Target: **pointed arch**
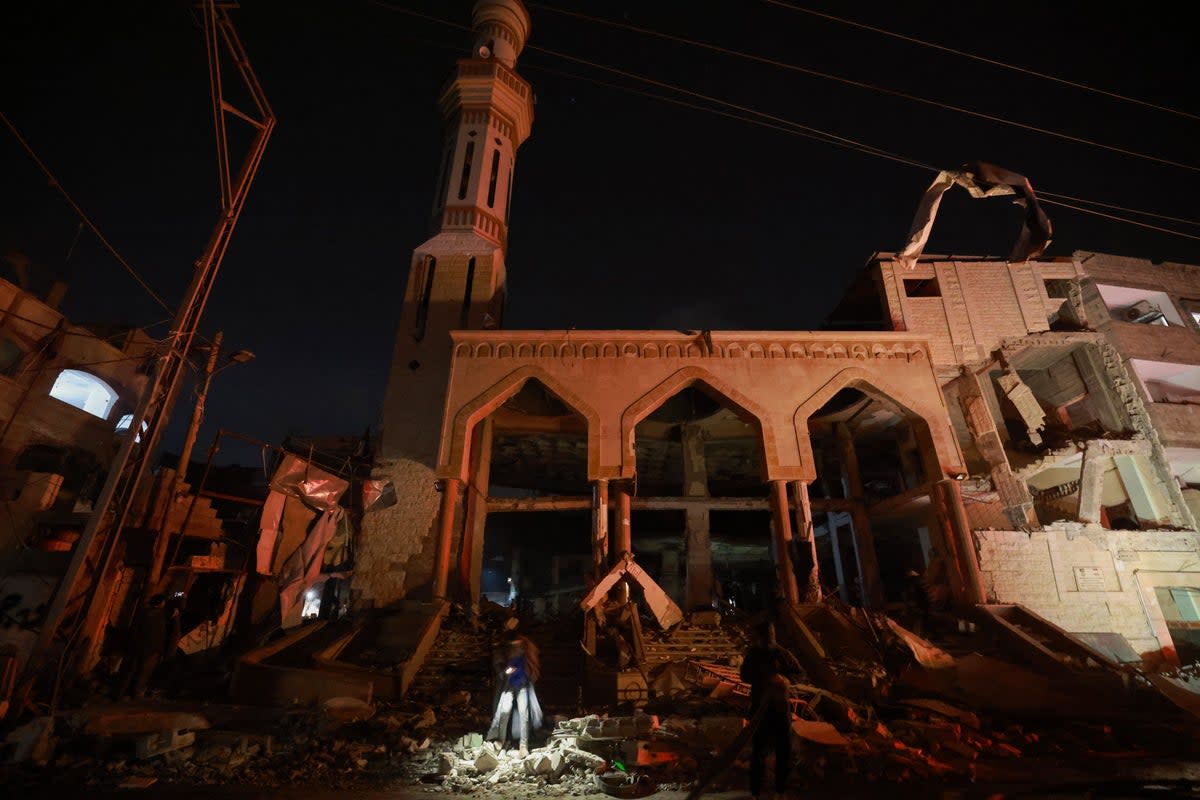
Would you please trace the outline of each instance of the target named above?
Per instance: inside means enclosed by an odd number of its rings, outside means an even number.
[[[928,475],[934,476],[963,471],[963,459],[955,437],[949,429],[949,420],[945,413],[940,390],[936,397],[942,404],[942,420],[947,426],[944,435],[936,435],[933,426],[938,425],[940,420],[921,412],[930,404],[920,402],[879,375],[859,367],[847,367],[837,373],[796,409],[793,418],[798,446],[807,471],[812,473],[808,480],[815,480],[815,463],[812,451],[808,420],[841,390],[847,388],[857,389],[870,396],[888,401],[896,405],[912,426],[922,445],[921,454]]]
[[[700,367],[687,367],[677,371],[642,396],[623,411],[621,417],[621,477],[632,477],[636,472],[636,458],[634,445],[636,425],[670,398],[684,389],[695,385],[713,395],[746,421],[754,423],[759,430],[764,456],[762,468],[764,481],[769,479],[773,466],[777,461],[776,437],[768,415],[762,408],[729,384]]]
[[[540,367],[530,365],[514,370],[475,398],[460,406],[454,413],[453,422],[449,430],[443,432],[441,455],[438,474],[445,477],[458,477],[465,481],[470,461],[470,434],[476,424],[488,416],[519,391],[530,380],[536,380],[569,408],[586,420],[587,426],[589,480],[598,477],[600,416],[591,406]]]

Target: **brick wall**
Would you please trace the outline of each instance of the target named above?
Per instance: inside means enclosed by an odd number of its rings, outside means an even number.
[[[1005,337],[1019,337],[1049,329],[1049,320],[1063,304],[1063,299],[1048,297],[1045,280],[1076,277],[1075,262],[1034,262],[1014,264],[1004,261],[923,261],[910,270],[888,259],[879,263],[884,299],[894,326],[931,336],[935,366],[945,375],[956,373],[961,363],[978,364],[987,359]],[[904,281],[935,280],[939,296],[908,296]]]
[[[1169,262],[1155,264],[1147,259],[1077,251],[1074,256],[1079,262],[1084,273],[1098,283],[1151,289],[1186,298],[1200,299],[1200,266]]]
[[[1078,524],[1066,523],[1033,532],[982,530],[974,532],[979,552],[981,578],[989,602],[1022,604],[1068,631],[1077,633],[1114,632],[1124,636],[1137,653],[1155,652],[1170,643],[1158,639],[1164,636],[1162,617],[1153,598],[1153,586],[1195,584],[1200,578],[1200,553],[1195,532],[1089,530]]]

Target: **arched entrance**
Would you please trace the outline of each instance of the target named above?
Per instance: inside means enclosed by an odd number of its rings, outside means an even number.
[[[591,567],[587,419],[537,378],[529,378],[477,423],[471,433],[470,466],[464,506],[465,515],[458,568],[462,590],[473,606],[485,599],[535,617],[553,617],[572,608],[584,591],[586,577]]]
[[[724,606],[755,610],[767,607],[777,592],[772,546],[769,489],[765,477],[762,423],[752,410],[730,398],[697,377],[651,405],[642,407],[632,430],[636,473],[631,509],[629,540],[638,561],[685,612]]]
[[[953,589],[954,554],[943,533],[943,503],[935,488],[943,479],[926,422],[892,397],[861,381],[841,387],[806,419],[816,476],[809,489],[812,518],[813,547],[822,591],[853,605],[877,608],[912,602],[927,585],[936,602],[948,603]]]

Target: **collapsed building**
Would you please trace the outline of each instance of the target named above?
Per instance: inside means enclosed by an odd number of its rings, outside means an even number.
[[[140,329],[74,324],[58,308],[69,287],[56,280],[44,291],[36,288],[29,260],[16,252],[7,255],[18,281],[0,280],[0,482],[4,512],[0,517],[0,597],[4,618],[0,631],[0,673],[11,660],[24,663],[58,580],[65,570],[70,553],[93,508],[106,474],[123,439],[130,435],[132,413],[146,386],[146,365],[153,357],[157,343]]]
[[[460,60],[440,99],[447,130],[429,240],[414,251],[393,359],[375,478],[392,484],[398,503],[365,515],[352,579],[355,606],[426,614],[421,648],[428,649],[449,601],[517,603],[534,612],[596,607],[616,582],[633,582],[661,626],[721,604],[761,609],[833,596],[875,610],[901,599],[912,575],[936,570],[953,604],[1021,604],[1118,661],[1179,658],[1196,621],[1196,535],[1197,425],[1191,409],[1200,397],[1200,268],[1088,253],[1040,259],[876,255],[820,331],[503,331],[508,210],[517,149],[532,130],[533,92],[515,70],[531,21],[517,0],[485,0],[475,5],[473,55]]]
[[[331,461],[281,454],[265,501],[190,486],[168,469],[149,480],[132,514],[120,576],[95,614],[130,619],[123,588],[151,564],[147,531],[181,534],[166,561],[172,587],[192,592],[199,577],[220,586],[220,612],[200,626],[206,648],[226,636],[241,601],[253,623],[291,628],[315,614],[336,620],[347,606],[373,621],[307,638],[315,662],[369,682],[376,697],[405,694],[426,664],[477,660],[488,637],[442,627],[454,603],[477,615],[488,602],[574,625],[571,641],[547,659],[579,687],[576,636],[591,657],[610,639],[627,639],[634,653],[611,660],[619,668],[670,660],[681,652],[734,653],[737,637],[683,630],[682,620],[713,629],[713,609],[755,613],[810,607],[824,599],[879,612],[910,600],[915,576],[947,607],[1023,608],[1115,663],[1193,661],[1198,608],[1196,509],[1200,444],[1191,408],[1200,396],[1200,268],[1081,252],[1066,258],[876,254],[819,331],[505,331],[508,220],[517,150],[532,131],[534,94],[515,68],[531,27],[520,0],[479,0],[473,11],[474,42],[439,97],[447,126],[428,239],[413,252],[372,476],[363,476],[358,444]],[[7,413],[0,451],[10,506],[39,530],[13,539],[66,553],[89,511],[87,501],[129,420],[154,343],[135,331],[116,344],[69,324],[45,301],[4,284],[9,293],[0,344]],[[212,504],[224,500],[263,506],[255,545],[228,534]],[[271,649],[244,662],[235,695],[265,695],[276,676]],[[69,443],[90,453],[89,469],[67,465],[59,451]],[[644,619],[675,637],[649,642],[639,629]],[[610,688],[638,683],[627,674],[604,678]],[[345,686],[325,677],[316,695]],[[396,673],[364,678],[363,665]]]

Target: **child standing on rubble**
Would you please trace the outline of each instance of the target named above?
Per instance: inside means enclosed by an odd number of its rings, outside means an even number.
[[[791,715],[788,696],[788,676],[797,673],[798,667],[793,657],[777,645],[773,623],[768,622],[755,629],[740,670],[740,678],[751,686],[751,724],[757,725],[753,733],[750,782],[752,795],[757,798],[761,796],[767,753],[775,753],[775,787],[778,794],[784,794],[792,763],[791,742]]]
[[[494,716],[486,738],[502,746],[509,737],[518,741],[522,757],[528,754],[528,743],[531,730],[542,726],[543,716],[533,685],[540,676],[538,650],[531,640],[519,633],[517,618],[511,617],[505,623],[506,636],[493,653],[493,664],[498,690]]]

